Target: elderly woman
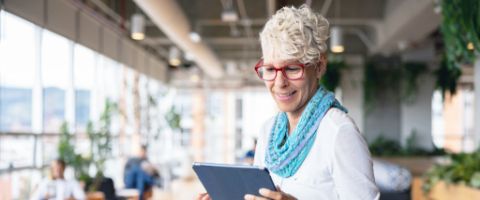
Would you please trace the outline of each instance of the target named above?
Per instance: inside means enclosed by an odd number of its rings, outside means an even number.
[[[366,199],[370,200],[379,198],[379,193],[374,181],[371,158],[366,144],[352,119],[346,114],[346,110],[335,98],[333,93],[327,91],[318,84],[326,70],[327,61],[326,56],[329,23],[325,18],[312,12],[310,8],[302,5],[299,9],[286,7],[278,11],[266,24],[260,35],[263,57],[255,67],[258,77],[263,80],[281,112],[266,123],[259,137],[254,160],[254,165],[267,167],[271,172],[271,176],[277,188],[277,192],[262,188],[259,193],[263,196],[245,195],[245,199],[323,199],[327,200],[344,199]],[[209,199],[208,194],[200,195],[200,199]]]

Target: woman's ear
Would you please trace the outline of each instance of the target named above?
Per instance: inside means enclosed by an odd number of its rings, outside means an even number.
[[[327,59],[326,54],[321,54],[320,57],[319,62],[318,60],[317,66],[318,66],[316,70],[317,78],[320,79],[325,73],[327,69],[327,61],[328,63]]]

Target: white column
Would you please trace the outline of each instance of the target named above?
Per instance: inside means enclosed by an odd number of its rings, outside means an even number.
[[[35,39],[36,43],[35,46],[36,50],[35,65],[35,77],[34,83],[32,89],[32,130],[33,133],[41,133],[43,130],[43,91],[41,67],[42,63],[42,52],[41,48],[42,44],[42,29],[39,27],[35,27]]]
[[[475,94],[474,95],[475,108],[474,119],[475,117],[474,124],[474,136],[476,141],[476,145],[474,146],[478,147],[480,143],[480,56],[476,58],[474,69],[474,90]]]
[[[432,97],[434,90],[435,81],[435,77],[429,73],[420,76],[417,85],[416,99],[412,102],[401,102],[401,136],[400,138],[402,146],[406,147],[405,146],[407,140],[414,131],[416,132],[414,143],[414,146],[427,150],[433,149],[432,128]]]
[[[435,61],[435,52],[434,44],[431,43],[423,48],[413,49],[402,54],[402,58],[403,62],[417,62],[426,63],[428,72],[420,75],[417,80],[415,97],[412,102],[406,101],[401,101],[400,106],[400,143],[404,148],[407,144],[407,140],[413,132],[416,132],[413,146],[427,150],[432,150],[434,146],[433,144],[432,129],[432,103],[433,93],[435,89],[435,83],[436,77],[430,72],[439,67],[431,64],[434,59]],[[403,91],[401,87],[399,91]]]
[[[69,63],[67,72],[68,80],[67,86],[65,89],[65,120],[68,124],[69,130],[71,133],[75,131],[75,94],[74,79],[74,75],[73,71],[75,61],[74,54],[74,45],[75,45],[73,41],[69,41]]]
[[[346,64],[350,68],[343,72],[340,85],[342,96],[340,100],[343,105],[348,109],[350,115],[354,120],[357,126],[362,134],[364,133],[364,101],[363,94],[364,92],[363,87],[364,73],[363,58],[360,56],[352,56],[346,58]]]

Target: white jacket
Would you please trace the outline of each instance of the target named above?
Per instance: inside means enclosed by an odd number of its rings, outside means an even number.
[[[313,146],[302,164],[296,173],[292,176],[288,178],[283,178],[270,171],[270,173],[275,184],[283,191],[291,195],[300,200],[368,200],[379,199],[380,195],[375,183],[373,174],[372,161],[367,145],[353,121],[349,116],[342,111],[336,108],[332,108],[326,113],[319,126]],[[259,136],[254,161],[254,165],[265,167],[265,156],[267,143],[274,120],[273,118],[266,122]]]

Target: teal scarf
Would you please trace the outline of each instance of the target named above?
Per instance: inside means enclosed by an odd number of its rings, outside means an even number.
[[[302,114],[295,130],[288,137],[288,119],[285,112],[278,113],[271,131],[266,152],[265,162],[268,169],[281,177],[289,177],[295,174],[307,156],[314,142],[319,124],[326,112],[332,107],[338,108],[347,113],[347,111],[335,98],[334,94],[325,90],[321,85],[312,98],[311,98]]]

